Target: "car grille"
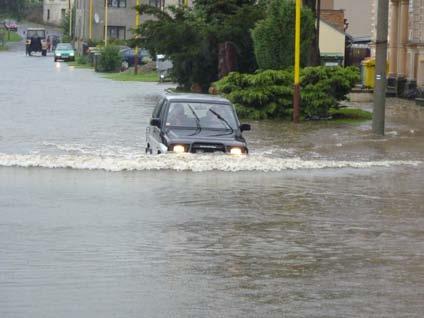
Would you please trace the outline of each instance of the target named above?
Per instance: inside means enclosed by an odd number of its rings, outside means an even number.
[[[191,151],[192,153],[203,152],[209,153],[216,152],[225,152],[225,147],[223,144],[217,143],[193,143],[191,147]]]

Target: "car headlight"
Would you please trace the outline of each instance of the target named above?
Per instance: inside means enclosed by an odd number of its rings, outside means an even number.
[[[55,53],[55,56],[59,56],[60,58],[61,54],[59,53]]]
[[[239,147],[232,147],[230,150],[230,154],[233,155],[241,155],[243,153],[241,148]]]
[[[74,52],[72,52],[71,51],[70,56],[74,56]]]
[[[172,149],[174,151],[172,152],[179,153],[184,153],[186,148],[185,147],[184,145],[174,145]]]

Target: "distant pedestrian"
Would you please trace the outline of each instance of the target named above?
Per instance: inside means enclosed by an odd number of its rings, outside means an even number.
[[[53,36],[53,42],[52,40],[53,50],[55,50],[57,45],[59,42],[58,36]]]
[[[51,43],[50,36],[48,36],[47,39],[47,49],[49,53],[51,50]]]

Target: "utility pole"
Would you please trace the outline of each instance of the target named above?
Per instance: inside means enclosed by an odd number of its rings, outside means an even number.
[[[105,10],[104,23],[104,42],[105,46],[107,46],[108,40],[108,0],[105,0],[105,5],[104,12]]]
[[[373,118],[372,129],[375,134],[384,135],[385,119],[386,86],[387,85],[386,81],[387,49],[388,27],[388,23],[389,1],[385,0],[378,0],[377,28],[376,29],[377,33],[376,38],[376,72],[374,96]]]
[[[72,11],[71,0],[68,0],[69,12],[69,35],[71,39],[72,42]]]
[[[138,55],[139,49],[137,44],[135,48],[134,65],[134,74],[137,75],[138,73],[138,66],[139,62]],[[140,16],[138,10],[136,10],[136,18],[135,27],[136,29],[139,27],[140,21]],[[136,0],[136,6],[138,7],[140,4],[140,0]]]
[[[89,39],[92,40],[92,36],[93,22],[93,0],[90,0],[89,7]]]
[[[301,17],[301,0],[296,0],[296,9],[295,32],[295,54],[294,77],[294,84],[293,107],[293,123],[299,123],[300,115],[300,103],[301,99],[300,94],[300,39]]]

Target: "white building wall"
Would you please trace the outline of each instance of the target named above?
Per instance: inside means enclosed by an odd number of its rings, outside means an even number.
[[[69,2],[73,5],[74,0],[44,0],[43,5],[43,20],[45,23],[59,25],[61,24],[62,20],[68,11],[69,7]]]
[[[344,34],[322,21],[320,23],[320,32],[319,41],[320,51],[322,55],[329,54],[335,54],[339,55],[344,56],[345,50],[345,34]]]

